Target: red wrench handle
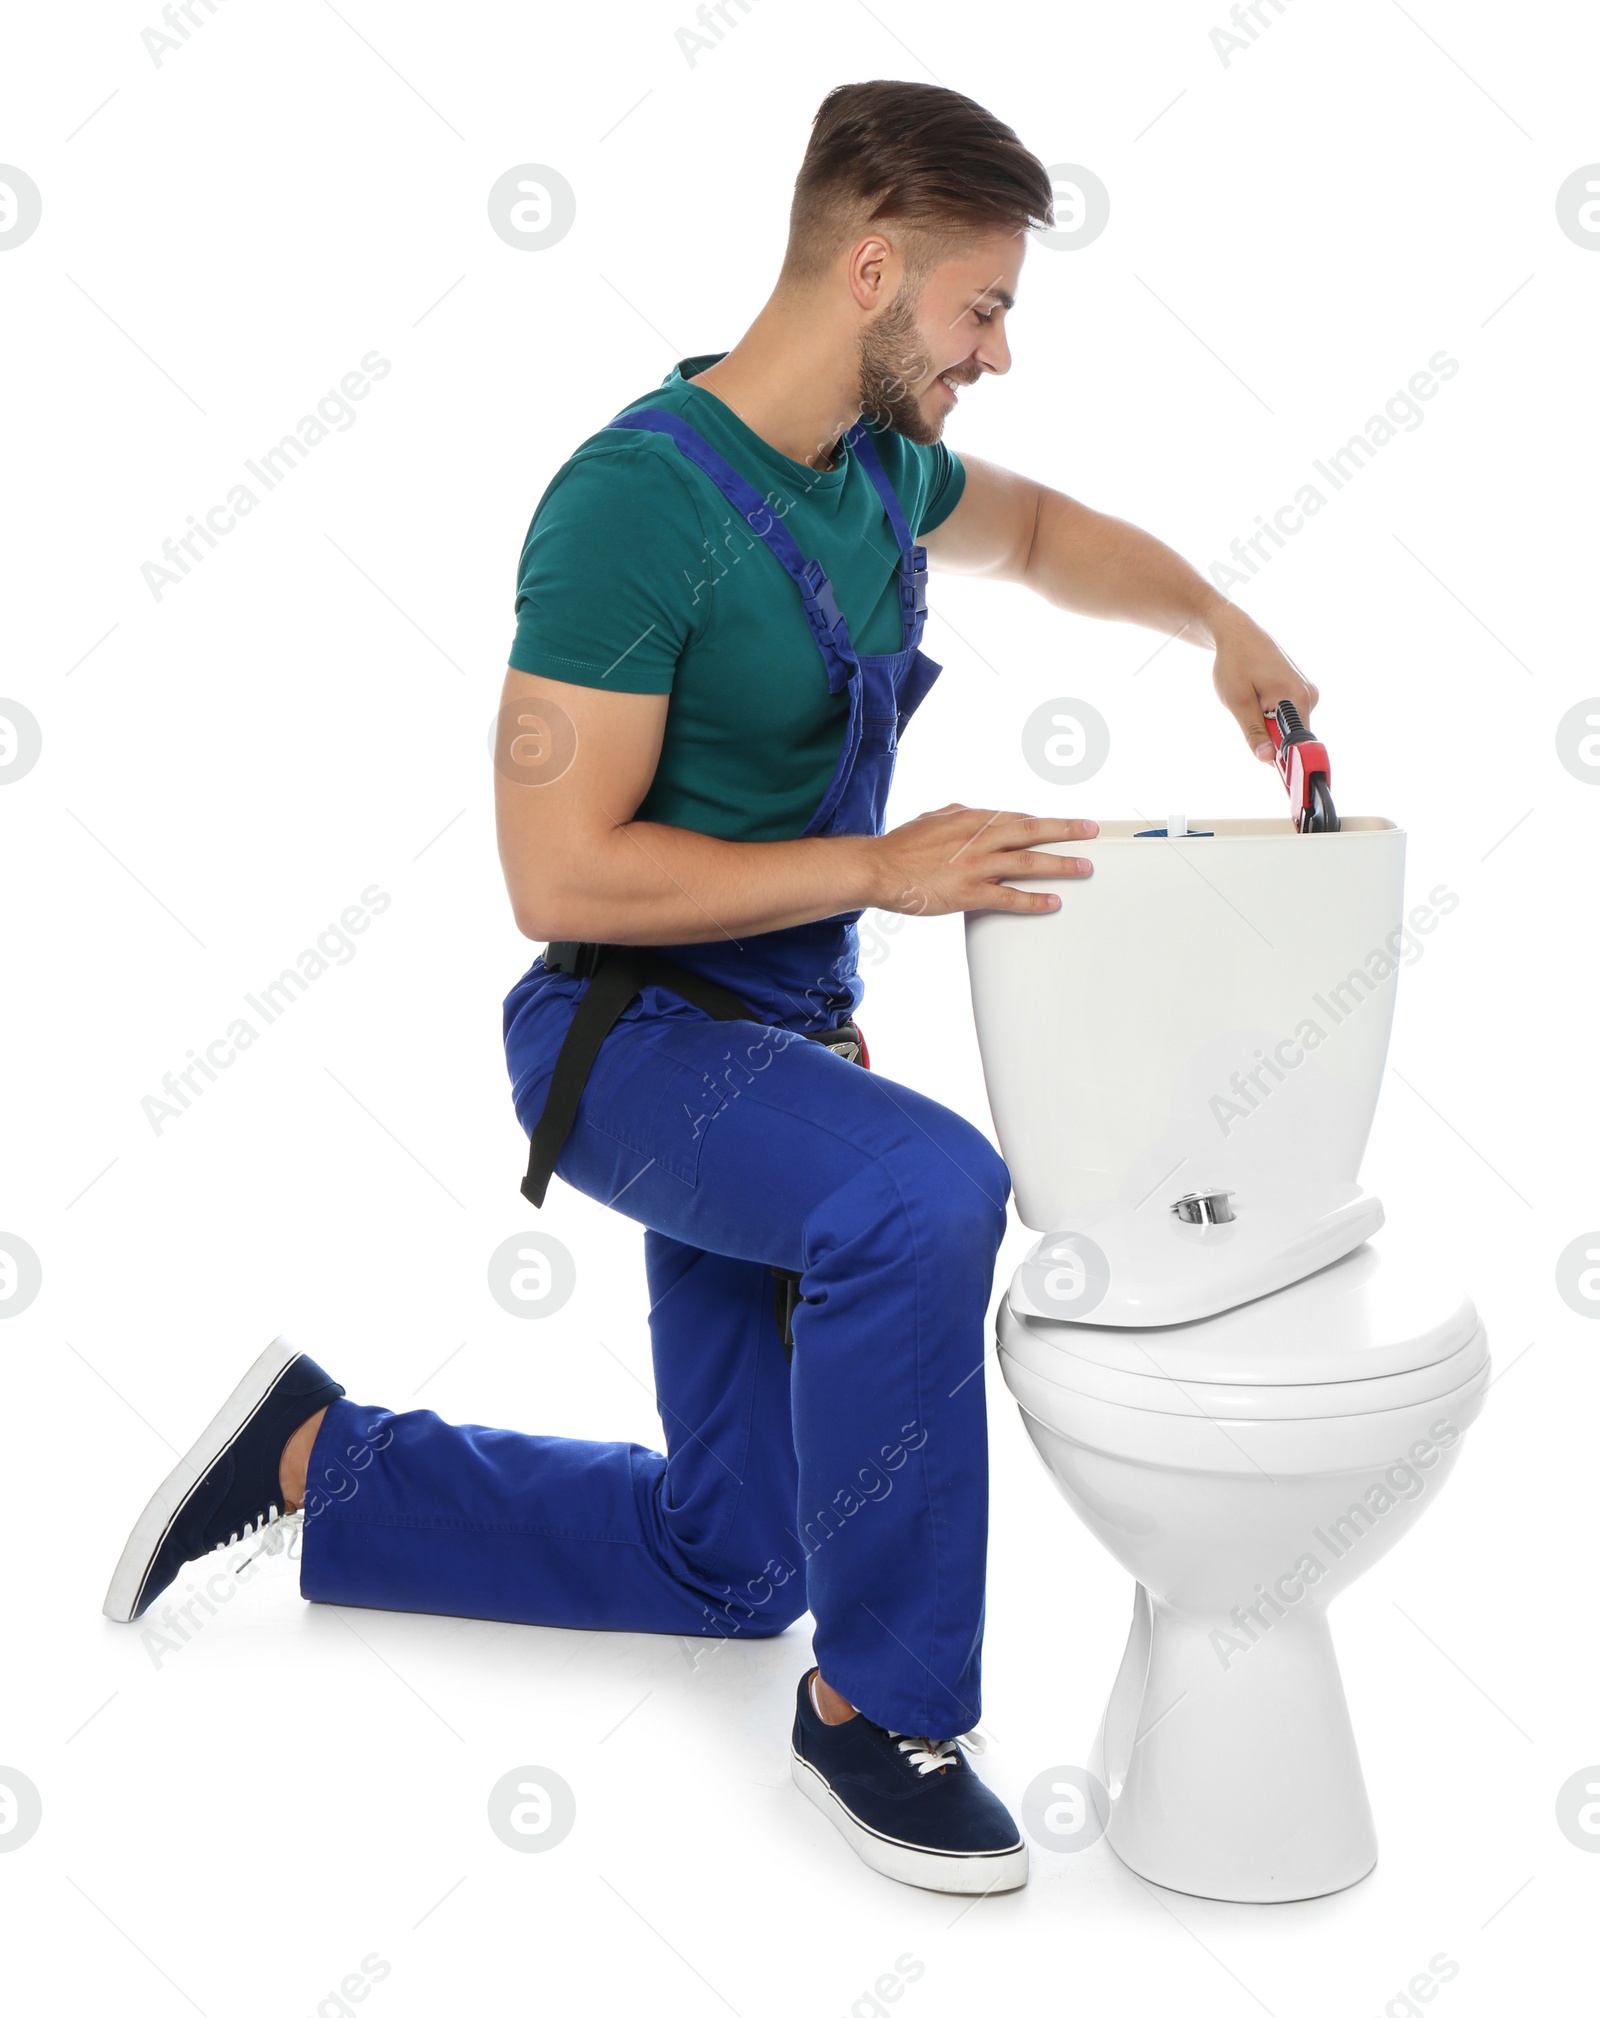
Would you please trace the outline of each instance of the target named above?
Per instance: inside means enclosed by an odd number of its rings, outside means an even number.
[[[1277,766],[1289,796],[1292,818],[1297,831],[1303,831],[1314,810],[1313,781],[1320,776],[1325,795],[1331,785],[1331,765],[1326,746],[1308,732],[1292,704],[1286,701],[1267,711],[1265,718]]]

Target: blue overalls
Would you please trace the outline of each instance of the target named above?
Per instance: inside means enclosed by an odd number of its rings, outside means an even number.
[[[979,1718],[987,1520],[985,1318],[1010,1183],[986,1137],[941,1105],[802,1038],[850,1019],[861,997],[855,912],[780,931],[659,949],[669,960],[737,993],[761,1021],[715,1021],[666,988],[646,986],[602,1042],[554,1169],[568,1184],[644,1224],[654,1376],[667,1451],[445,1424],[429,1410],[397,1414],[343,1400],[329,1408],[311,1457],[301,1591],[313,1600],[551,1625],[738,1638],[770,1637],[810,1610],[822,1675],[875,1723],[936,1738],[967,1731]],[[877,488],[899,552],[900,650],[858,656],[827,580],[756,491],[678,415],[640,408],[610,424],[661,431],[716,485],[794,581],[833,692],[849,694],[849,719],[836,769],[805,831],[809,835],[881,834],[899,735],[940,669],[921,652],[927,568],[863,423],[844,436]],[[584,982],[536,961],[504,1002],[505,1045],[518,1118],[532,1131]],[[773,1266],[800,1272],[791,1364],[782,1350],[772,1295]]]

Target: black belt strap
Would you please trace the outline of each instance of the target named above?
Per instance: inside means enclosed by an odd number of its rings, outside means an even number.
[[[603,1043],[628,1005],[647,986],[666,987],[716,1020],[763,1020],[731,991],[646,949],[589,942],[553,942],[544,953],[545,965],[591,982],[577,1008],[557,1056],[543,1111],[531,1132],[528,1171],[519,1189],[535,1207],[542,1207],[556,1161],[571,1131],[582,1092]],[[799,1272],[773,1265],[775,1318],[786,1358],[793,1359],[793,1314],[801,1300]],[[851,1022],[821,1033],[805,1033],[855,1064],[863,1063],[860,1031]]]
[[[630,1002],[648,985],[666,987],[716,1020],[761,1020],[736,994],[643,948],[561,942],[546,949],[547,963],[567,972],[587,973],[592,977],[558,1053],[542,1114],[531,1133],[528,1171],[519,1189],[535,1207],[542,1207],[557,1158],[570,1133],[582,1092],[601,1046]]]

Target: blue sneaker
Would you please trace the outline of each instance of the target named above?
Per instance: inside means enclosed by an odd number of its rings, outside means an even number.
[[[982,1749],[975,1737],[935,1741],[887,1731],[859,1714],[841,1724],[829,1725],[818,1714],[811,1693],[813,1670],[800,1681],[792,1745],[792,1776],[799,1789],[829,1817],[868,1866],[902,1882],[941,1892],[987,1894],[1021,1887],[1028,1877],[1027,1845],[1005,1806],[974,1772],[960,1748]]]
[[[281,1337],[260,1355],[202,1435],[154,1494],[134,1527],[111,1582],[103,1608],[106,1616],[121,1623],[138,1619],[176,1578],[184,1565],[259,1530],[271,1530],[282,1518],[279,1467],[284,1444],[303,1422],[346,1392],[313,1361]]]

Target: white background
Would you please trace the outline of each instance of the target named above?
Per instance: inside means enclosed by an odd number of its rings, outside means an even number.
[[[0,260],[7,454],[4,694],[40,721],[42,760],[0,794],[7,990],[0,1226],[41,1255],[43,1291],[0,1331],[5,1438],[0,1759],[42,1790],[43,1826],[0,1866],[5,1985],[34,2006],[300,2017],[376,1954],[375,2013],[566,2008],[844,2015],[904,1956],[924,1965],[895,2008],[920,2016],[997,2009],[1376,2015],[1441,1952],[1460,1965],[1435,2007],[1457,2018],[1592,1993],[1595,1858],[1557,1831],[1556,1789],[1599,1757],[1591,1539],[1599,1334],[1556,1295],[1556,1255],[1600,1220],[1594,1170],[1595,791],[1557,763],[1556,722],[1600,687],[1593,637],[1596,256],[1557,229],[1556,188],[1599,153],[1596,19],[1584,7],[1292,0],[1224,65],[1221,0],[1042,9],[755,0],[692,65],[675,39],[689,3],[557,9],[225,1],[156,65],[140,41],[156,12],[102,3],[19,10],[8,26],[0,152],[43,191],[41,228]],[[1472,1288],[1488,1321],[1499,1375],[1441,1508],[1340,1602],[1334,1623],[1382,1843],[1376,1873],[1343,1896],[1275,1909],[1215,1905],[1149,1888],[1099,1847],[1036,1857],[1029,1889],[970,1907],[874,1878],[789,1786],[786,1733],[806,1632],[700,1661],[675,1642],[306,1607],[281,1559],[162,1664],[98,1605],[133,1513],[262,1344],[286,1330],[362,1399],[477,1421],[655,1443],[639,1230],[557,1185],[542,1223],[574,1251],[579,1287],[558,1316],[521,1322],[490,1301],[486,1257],[527,1225],[498,1006],[533,954],[512,926],[494,852],[486,736],[507,657],[517,556],[538,495],[571,447],[686,355],[728,346],[766,296],[811,111],[834,83],[928,77],[976,96],[1047,162],[1088,165],[1111,191],[1110,228],[1078,251],[1030,250],[1012,326],[1016,368],[966,395],[948,438],[1151,528],[1204,567],[1443,348],[1461,365],[1424,412],[1237,594],[1320,684],[1339,806],[1406,826],[1413,897],[1446,882],[1461,901],[1401,980],[1389,1078],[1363,1174],[1402,1239]],[[1205,654],[982,584],[935,580],[929,648],[948,668],[905,750],[892,817],[948,801],[1094,812],[1278,815],[1283,795],[1211,696]],[[1011,1801],[1047,1766],[1083,1761],[1125,1636],[1129,1582],[1057,1498],[990,1363],[994,1475],[984,1771]],[[868,975],[873,1062],[988,1126],[956,919],[909,925]],[[159,1135],[140,1104],[372,883],[393,902],[339,965]],[[159,602],[140,571],[373,348],[394,367],[337,432]],[[1112,725],[1110,762],[1079,789],[1046,786],[1022,762],[1020,723],[1053,697],[1089,699]],[[576,1792],[577,1826],[551,1853],[517,1857],[486,1826],[487,1789],[523,1763],[557,1770]],[[488,229],[489,185],[525,162],[554,166],[577,192],[576,226],[547,250],[512,250]],[[997,1284],[1031,1239],[1014,1221]]]

